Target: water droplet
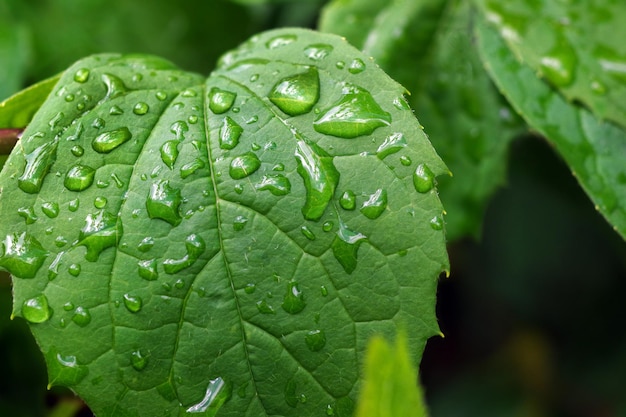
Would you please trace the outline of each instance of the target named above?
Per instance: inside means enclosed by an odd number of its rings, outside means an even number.
[[[34,150],[25,156],[25,160],[26,164],[23,173],[18,179],[18,186],[24,192],[33,194],[40,191],[44,179],[56,158],[56,151],[58,142],[54,140],[45,143]]]
[[[70,212],[76,212],[78,209],[80,205],[80,201],[77,197],[76,199],[70,200],[70,202],[68,204],[68,208]]]
[[[154,246],[155,242],[154,243],[154,238],[150,237],[145,237],[137,246],[137,248],[140,252],[145,253],[149,251]]]
[[[130,131],[127,127],[122,127],[122,128],[103,133],[99,135],[93,140],[92,145],[93,149],[100,153],[108,153],[112,151],[131,139],[132,135]]]
[[[323,59],[327,57],[333,50],[332,46],[328,44],[311,44],[304,49],[305,56],[314,61],[318,61]]]
[[[295,281],[290,281],[287,285],[287,290],[285,296],[284,294],[283,302],[281,306],[285,311],[291,314],[296,314],[300,312],[304,309],[306,305],[302,292],[298,287],[298,283]]]
[[[254,74],[250,76],[249,81],[252,83],[256,82],[259,78],[259,74]]]
[[[349,64],[348,71],[352,74],[356,74],[360,73],[364,71],[366,67],[366,66],[362,59],[356,58]]]
[[[178,121],[173,123],[170,127],[170,131],[175,134],[176,138],[176,140],[180,141],[184,140],[184,135],[189,129],[188,124],[184,121]]]
[[[74,81],[75,81],[79,83],[85,83],[88,79],[90,74],[90,70],[86,68],[82,68],[77,70],[74,76]]]
[[[167,94],[165,92],[161,91],[157,91],[155,94],[156,98],[161,101],[163,101],[167,99]]]
[[[71,152],[74,156],[79,157],[83,155],[84,153],[84,149],[83,147],[79,145],[76,145],[71,148]]]
[[[67,95],[66,95],[64,99],[65,99],[66,102],[71,102],[75,100],[75,95],[73,94],[69,94]]]
[[[21,308],[22,315],[26,320],[32,323],[41,323],[45,322],[50,319],[52,312],[49,306],[47,297],[42,294],[39,296],[25,300],[22,305],[22,310]]]
[[[276,37],[272,38],[266,42],[266,47],[269,49],[274,49],[285,46],[294,42],[298,39],[296,35],[281,35]]]
[[[316,67],[311,67],[305,72],[287,77],[279,81],[272,89],[268,97],[270,101],[286,114],[293,116],[301,115],[309,112],[319,99],[320,89],[318,73]]]
[[[105,127],[106,123],[104,119],[100,118],[95,118],[91,125],[91,126],[97,129],[101,129]]]
[[[77,164],[72,167],[68,172],[65,177],[64,184],[67,189],[71,191],[82,191],[90,187],[93,183],[95,174],[95,170],[90,167],[85,165]]]
[[[23,207],[18,209],[17,212],[19,216],[25,219],[25,223],[27,224],[31,224],[35,223],[38,218],[35,213],[33,208],[32,206],[30,207]]]
[[[404,166],[410,166],[412,163],[412,161],[410,157],[408,156],[401,156],[400,159],[400,163]]]
[[[107,204],[107,200],[106,197],[100,196],[99,196],[95,198],[94,202],[94,206],[99,209],[100,209],[104,208]]]
[[[148,260],[143,260],[138,262],[138,275],[142,278],[146,280],[152,281],[158,278],[156,259],[150,259]]]
[[[325,332],[322,330],[313,330],[308,332],[305,336],[305,342],[310,351],[316,352],[321,350],[325,346],[326,342]]]
[[[152,184],[146,203],[148,214],[151,219],[161,219],[169,223],[173,226],[177,226],[182,220],[181,216],[179,212],[179,207],[182,202],[181,194],[180,190],[171,188],[168,180],[161,180]]]
[[[179,259],[166,259],[163,263],[164,271],[169,275],[175,274],[191,266],[202,254],[206,250],[206,245],[203,239],[198,234],[191,234],[186,238],[185,245],[187,251],[186,255]]]
[[[236,216],[233,222],[233,229],[236,231],[240,231],[244,228],[248,221],[247,217],[241,216]]]
[[[100,209],[98,212],[88,215],[86,219],[86,224],[80,232],[78,246],[84,246],[88,249],[85,257],[88,261],[93,262],[97,261],[101,252],[105,249],[116,245],[122,235],[121,224],[117,220],[117,216]]]
[[[250,294],[254,293],[256,289],[256,285],[253,283],[248,283],[244,288],[244,290],[246,294]]]
[[[324,287],[323,285],[320,287],[321,295],[324,297],[328,296],[328,290],[325,285]]]
[[[263,314],[275,314],[274,308],[270,305],[268,304],[266,300],[261,300],[256,303],[256,306],[259,312]]]
[[[143,102],[137,102],[133,108],[133,113],[137,115],[145,115],[149,110],[149,106],[147,103]]]
[[[397,152],[407,145],[406,139],[402,133],[396,132],[386,138],[382,144],[378,147],[377,152],[377,157],[382,160],[389,155]]]
[[[115,105],[109,109],[109,114],[112,115],[120,115],[124,113],[123,111],[119,106]]]
[[[68,243],[68,241],[65,237],[61,236],[57,236],[55,239],[55,246],[59,247],[60,248],[64,246]]]
[[[163,162],[167,166],[172,169],[178,157],[179,153],[178,147],[179,141],[175,140],[166,141],[161,147],[160,152],[161,158]]]
[[[79,276],[81,272],[81,265],[79,264],[72,264],[68,266],[68,271],[70,274],[71,275],[75,277]]]
[[[243,184],[236,184],[234,188],[234,191],[238,194],[242,194],[244,189]]]
[[[354,210],[356,207],[356,196],[354,192],[350,190],[346,190],[341,196],[339,200],[340,205],[343,209],[348,210]]]
[[[101,78],[105,85],[107,90],[107,92],[104,100],[112,99],[123,95],[128,92],[128,88],[124,84],[121,78],[111,74],[103,73]]]
[[[430,220],[430,224],[431,228],[438,231],[443,229],[444,225],[443,218],[440,216],[435,216]]]
[[[124,294],[123,299],[124,304],[128,311],[132,312],[133,313],[138,313],[141,309],[143,304],[141,298],[137,296],[133,296],[127,293],[128,294]]]
[[[357,263],[357,257],[359,246],[367,238],[362,234],[348,229],[346,225],[341,224],[336,236],[331,245],[332,250],[335,257],[342,266],[345,271],[350,274],[356,269]]]
[[[203,413],[203,415],[211,416],[215,416],[223,404],[231,397],[232,391],[232,385],[226,382],[221,378],[220,377],[210,380],[202,400],[186,409],[186,413]]]
[[[306,226],[302,226],[301,228],[301,232],[307,239],[312,241],[316,239],[316,237],[312,230],[308,227]]]
[[[218,87],[213,87],[209,93],[209,107],[212,112],[216,114],[222,114],[229,110],[233,105],[237,95],[235,93],[217,88]]]
[[[241,179],[246,177],[252,174],[257,171],[261,167],[261,163],[255,153],[248,152],[240,156],[233,158],[230,164],[229,175],[234,179]]]
[[[74,309],[75,307],[73,303],[72,302],[68,302],[63,305],[63,309],[66,311],[70,311]]]
[[[55,129],[61,122],[64,117],[65,116],[63,112],[58,112],[48,123],[48,124],[51,129]]]
[[[16,233],[6,236],[2,246],[3,249],[0,258],[0,266],[7,270],[10,274],[18,278],[34,278],[37,272],[40,268],[49,254],[35,238],[25,233],[20,234]]]
[[[184,288],[185,284],[183,280],[182,279],[178,279],[175,283],[174,286],[175,288],[180,289]]]
[[[414,186],[417,191],[421,193],[425,193],[430,191],[434,186],[434,173],[424,164],[420,164],[416,169],[413,175],[413,180]]]
[[[304,181],[306,192],[306,199],[302,211],[304,218],[308,220],[319,220],[326,209],[332,198],[339,179],[339,174],[334,166],[332,162],[332,158],[327,156],[323,151],[314,144],[310,144],[300,139],[297,143],[295,155],[298,166],[297,171]]]
[[[328,404],[325,411],[327,416],[333,416],[334,414],[334,409],[332,405],[330,404]]]
[[[90,312],[85,308],[80,306],[76,308],[72,317],[72,321],[78,325],[78,326],[83,327],[87,326],[91,321],[91,316]]]
[[[41,207],[42,211],[47,217],[51,218],[55,218],[58,216],[60,209],[59,211],[59,206],[57,203],[53,202],[45,202],[47,203],[43,203]]]
[[[574,50],[566,40],[562,40],[561,42],[557,42],[557,44],[549,53],[542,57],[540,61],[541,71],[548,81],[558,87],[564,87],[569,85],[573,82],[575,74],[575,70],[577,63],[577,58]]]
[[[335,65],[337,69],[341,69],[345,68],[345,62],[343,61],[337,61]]]
[[[288,194],[291,190],[291,184],[287,177],[283,175],[269,174],[264,176],[260,183],[255,185],[255,189],[263,191],[263,190],[267,190],[271,192],[274,196],[280,196]]]
[[[181,178],[185,179],[186,178],[192,175],[198,170],[205,167],[205,165],[204,161],[198,158],[195,159],[195,160],[186,164],[181,167],[180,172]]]
[[[130,356],[130,361],[133,368],[138,371],[142,371],[147,365],[147,357],[145,357],[138,349],[137,351],[133,351]]]
[[[219,132],[219,136],[220,148],[227,150],[234,149],[238,145],[240,136],[243,132],[243,128],[238,124],[234,120],[227,116],[223,120],[223,122]]]
[[[597,80],[593,80],[590,85],[592,92],[598,95],[603,95],[605,94],[607,90],[605,85],[601,82]]]
[[[330,108],[325,111],[314,123],[314,129],[320,133],[343,138],[353,138],[364,135],[369,135],[375,130],[380,127],[389,125],[391,121],[391,116],[381,108],[368,91],[359,87],[350,84],[346,84],[343,90],[343,97]]]
[[[370,219],[375,219],[379,217],[385,210],[387,206],[387,194],[386,190],[378,189],[375,193],[371,194],[367,200],[363,202],[360,211],[362,214]]]

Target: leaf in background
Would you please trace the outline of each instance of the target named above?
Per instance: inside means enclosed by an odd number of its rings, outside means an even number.
[[[555,87],[570,101],[581,101],[600,119],[608,119],[626,127],[626,33],[626,3],[620,0],[584,1],[532,1],[520,0],[514,1],[480,0],[480,4],[487,19],[496,27],[518,59]]]
[[[436,0],[397,0],[385,7],[379,7],[377,17],[354,27],[348,27],[349,15],[364,7],[368,2],[355,0],[351,2],[336,1],[327,8],[321,23],[322,29],[346,36],[375,58],[376,62],[411,92],[409,101],[424,124],[433,145],[449,167],[454,176],[439,178],[439,192],[446,211],[446,233],[449,240],[455,240],[467,235],[479,236],[485,208],[491,195],[504,180],[508,148],[512,140],[522,129],[519,120],[509,108],[485,72],[472,41],[470,12],[467,2]]]
[[[360,395],[356,413],[356,417],[423,417],[427,416],[422,390],[418,383],[418,374],[412,362],[406,337],[403,332],[399,332],[395,342],[395,346],[391,346],[385,339],[379,336],[373,337],[368,344],[365,363],[365,377],[363,389]]]
[[[404,100],[402,87],[369,62],[358,74],[339,64],[366,57],[336,36],[294,29],[263,33],[222,58],[219,68],[205,81],[155,57],[100,55],[79,62],[67,71],[30,124],[1,174],[2,253],[0,266],[14,274],[14,315],[27,319],[46,357],[51,385],[68,385],[83,397],[98,416],[177,416],[185,413],[228,416],[351,414],[367,339],[375,333],[392,336],[398,323],[407,325],[412,360],[419,361],[426,339],[439,332],[434,312],[437,275],[448,267],[441,221],[442,208],[434,186],[434,177],[447,171]]]
[[[551,142],[569,165],[572,171],[597,208],[622,237],[626,237],[626,169],[624,165],[624,158],[626,147],[626,130],[608,121],[601,121],[588,110],[567,101],[537,77],[532,69],[518,62],[496,30],[484,20],[480,20],[477,28],[479,49],[490,73],[506,97],[532,128],[537,130]]]
[[[10,97],[0,103],[0,129],[13,128],[23,129],[28,125],[36,112],[41,106],[60,78],[60,75],[42,81],[29,87]]]
[[[27,27],[14,21],[8,2],[2,2],[0,5],[0,64],[0,100],[4,100],[5,98],[22,88],[25,78],[25,71],[32,51],[29,37],[30,33]]]

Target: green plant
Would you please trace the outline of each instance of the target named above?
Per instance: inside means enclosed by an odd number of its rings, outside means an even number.
[[[412,0],[331,1],[322,11],[319,29],[345,36],[361,53],[337,37],[301,29],[281,29],[260,33],[225,55],[207,80],[154,56],[99,54],[79,61],[62,74],[15,95],[0,105],[0,127],[5,141],[26,129],[0,175],[1,267],[13,274],[14,315],[26,318],[44,354],[51,384],[71,387],[100,415],[122,416],[203,414],[208,415],[352,415],[361,383],[367,341],[376,334],[392,338],[399,324],[406,328],[411,361],[419,363],[426,340],[439,332],[434,313],[437,275],[449,270],[443,228],[450,241],[480,234],[482,217],[490,196],[503,181],[509,143],[530,127],[553,143],[595,205],[622,238],[626,232],[623,203],[626,173],[621,163],[625,144],[626,115],[623,107],[626,54],[615,36],[626,11],[618,2],[593,3]],[[259,22],[274,8],[238,6]],[[444,162],[438,158],[410,109],[411,105]],[[405,101],[403,88],[383,73],[378,64],[412,93]],[[364,401],[360,415],[371,415],[372,401]],[[21,52],[24,37],[7,38]],[[380,377],[370,371],[364,392]],[[385,348],[376,341],[371,348],[380,357]],[[446,213],[445,219],[435,186],[435,176]],[[600,24],[596,38],[586,29]],[[6,4],[17,15],[21,6]],[[381,417],[395,411],[380,409]]]

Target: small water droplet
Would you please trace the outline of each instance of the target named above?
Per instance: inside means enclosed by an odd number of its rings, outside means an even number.
[[[192,234],[186,237],[185,246],[187,251],[186,255],[179,259],[166,259],[163,263],[164,271],[169,275],[175,274],[192,265],[202,254],[206,248],[206,245],[203,239],[197,234]]]
[[[82,191],[90,187],[93,183],[95,174],[95,170],[90,167],[85,165],[77,164],[72,167],[67,173],[64,182],[66,188],[71,191]]]
[[[72,311],[75,307],[73,303],[72,302],[68,302],[63,305],[63,309],[66,311]]]
[[[243,128],[238,124],[234,120],[227,116],[223,120],[223,122],[219,132],[219,138],[220,148],[227,150],[234,149],[238,145],[240,136],[243,132]]]
[[[83,155],[84,153],[84,149],[83,147],[79,145],[76,145],[71,148],[71,152],[74,156],[79,157]]]
[[[22,174],[18,179],[18,185],[21,190],[27,193],[33,194],[40,191],[43,181],[56,158],[57,141],[53,140],[45,143],[34,150],[25,156],[26,165]],[[35,137],[34,134],[31,138]]]
[[[64,117],[65,116],[63,112],[58,112],[48,123],[48,124],[51,129],[55,129],[61,122]]]
[[[181,167],[180,172],[181,178],[185,179],[186,178],[192,175],[198,170],[205,167],[205,165],[204,161],[198,158],[195,159],[195,160],[186,164]]]
[[[328,404],[325,411],[327,416],[334,416],[334,409],[332,405],[330,404]]]
[[[73,94],[69,94],[67,95],[66,95],[64,99],[65,99],[66,102],[71,102],[75,100],[75,95]]]
[[[137,351],[133,351],[130,356],[130,361],[133,368],[138,371],[142,371],[146,367],[148,362],[147,357],[145,357],[138,349]]]
[[[74,75],[74,81],[75,81],[79,83],[84,83],[89,79],[90,71],[89,69],[85,68],[80,68],[82,69],[78,69]]]
[[[413,175],[413,180],[414,186],[417,191],[421,193],[425,193],[430,191],[434,186],[434,173],[424,164],[420,164],[416,169]]]
[[[76,212],[78,209],[80,205],[80,201],[77,197],[76,199],[70,200],[70,202],[68,204],[68,210],[71,212]]]
[[[226,382],[220,377],[210,380],[202,400],[186,409],[186,413],[202,413],[207,416],[215,416],[224,403],[232,396],[232,384]]]
[[[248,283],[244,288],[244,290],[246,294],[250,294],[254,293],[256,289],[256,285],[253,283]]]
[[[367,239],[363,234],[348,229],[346,225],[341,224],[336,236],[331,246],[334,256],[348,274],[350,274],[356,269],[357,263],[357,254],[361,243]]]
[[[104,208],[107,204],[107,200],[106,197],[100,196],[99,196],[95,198],[94,202],[94,206],[99,209],[100,209]]]
[[[280,35],[269,39],[266,43],[266,47],[269,49],[274,49],[288,45],[296,41],[298,36],[294,35]]]
[[[133,113],[137,115],[145,115],[149,110],[149,106],[147,103],[143,102],[137,102],[133,108]]]
[[[326,44],[311,44],[304,49],[305,56],[314,61],[319,61],[327,57],[333,50],[332,45]]]
[[[141,252],[145,253],[149,251],[153,247],[155,243],[154,238],[150,237],[146,237],[137,245],[137,249]]]
[[[104,119],[97,117],[99,118],[94,119],[94,120],[91,125],[93,127],[96,129],[101,129],[105,127],[106,123]]]
[[[88,261],[93,262],[97,261],[101,252],[107,248],[115,246],[121,237],[122,231],[116,215],[107,212],[103,210],[87,215],[85,227],[79,232],[79,241],[77,245],[87,247],[87,252],[85,257]]]
[[[344,69],[345,67],[345,62],[343,61],[337,61],[335,65],[337,69]]]
[[[146,203],[148,214],[151,219],[161,219],[169,223],[173,226],[177,226],[182,220],[181,216],[179,212],[179,207],[182,202],[181,192],[180,191],[169,186],[169,181],[165,180],[161,180],[152,184]]]
[[[607,90],[605,85],[601,82],[597,80],[593,80],[590,85],[592,92],[598,95],[603,95],[605,94]]]
[[[370,195],[368,199],[364,201],[360,209],[360,211],[362,214],[370,219],[375,219],[379,217],[385,210],[387,206],[387,194],[386,190],[382,189],[378,189],[377,191]]]
[[[321,295],[324,297],[328,296],[328,290],[326,286],[323,285],[320,287]]]
[[[316,236],[310,228],[306,226],[302,226],[301,228],[301,232],[307,239],[312,241],[316,239]]]
[[[163,162],[167,166],[172,169],[178,157],[179,153],[178,147],[179,141],[175,140],[166,141],[161,147],[160,152],[161,158]]]
[[[170,131],[175,134],[176,138],[176,140],[180,141],[184,140],[184,135],[189,129],[188,124],[184,121],[178,121],[173,123],[170,127]]]
[[[59,247],[60,248],[64,246],[68,243],[68,241],[65,237],[61,236],[57,236],[55,239],[55,246]]]
[[[45,322],[50,319],[52,312],[49,306],[47,297],[42,294],[36,297],[28,299],[23,302],[21,311],[23,318],[32,323],[41,323]]]
[[[323,223],[322,228],[324,232],[329,232],[333,230],[334,224],[332,221],[327,221]]]
[[[18,215],[23,218],[25,219],[25,223],[28,224],[32,224],[36,222],[38,218],[35,213],[33,208],[32,206],[30,207],[22,207],[17,210]]]
[[[127,293],[123,297],[123,301],[125,306],[128,310],[129,311],[133,313],[138,313],[141,309],[143,304],[141,298],[137,296],[133,296]]]
[[[244,189],[243,184],[236,184],[234,188],[234,191],[238,194],[242,194]]]
[[[326,342],[325,332],[322,330],[313,330],[308,332],[305,336],[305,342],[307,346],[312,352],[316,352],[321,350],[325,346]]]
[[[341,99],[328,109],[314,122],[314,129],[320,133],[347,139],[370,134],[379,127],[391,124],[391,115],[382,109],[367,90],[350,84],[346,84],[343,89],[343,95]]]
[[[126,142],[131,139],[132,135],[130,131],[127,127],[122,127],[122,128],[102,133],[95,138],[92,143],[92,146],[94,150],[100,153],[108,153],[114,150]]]
[[[366,67],[365,63],[359,58],[355,58],[350,64],[348,68],[348,71],[352,74],[356,74],[360,73],[364,71]]]
[[[256,303],[256,306],[259,312],[263,314],[275,314],[274,308],[270,305],[268,304],[266,300],[261,300]]]
[[[142,278],[146,280],[152,281],[158,278],[156,259],[150,259],[148,260],[143,260],[138,262],[138,275]]]
[[[163,91],[157,91],[155,94],[156,98],[161,101],[163,101],[167,99],[167,93],[166,93]]]
[[[434,216],[430,221],[430,225],[432,229],[437,230],[442,230],[444,226],[444,222],[442,216]]]
[[[14,233],[6,236],[4,241],[1,246],[3,249],[0,256],[0,266],[7,270],[10,274],[18,278],[34,278],[37,272],[40,268],[49,254],[35,238],[24,232],[23,234]]]
[[[128,88],[124,84],[124,83],[120,77],[111,74],[103,73],[101,78],[105,85],[107,90],[107,92],[104,100],[112,99],[123,95],[128,92]]]
[[[259,78],[259,74],[254,74],[250,76],[249,81],[252,83],[256,82]]]
[[[272,167],[272,169],[273,171],[282,172],[286,169],[285,168],[284,164],[280,163],[278,163]]]
[[[343,209],[348,210],[354,210],[356,207],[356,197],[355,193],[351,190],[346,190],[341,196],[339,200],[340,205]]]
[[[233,229],[236,231],[240,231],[244,228],[248,221],[247,217],[241,216],[236,216],[233,222]]]
[[[286,293],[283,298],[283,302],[281,306],[285,311],[291,314],[296,314],[300,312],[305,308],[306,304],[303,295],[302,291],[298,287],[298,283],[295,281],[291,281],[287,283],[287,289]]]
[[[88,309],[80,306],[76,308],[72,317],[72,321],[78,325],[78,326],[83,327],[87,326],[91,321],[91,315]]]
[[[404,166],[410,166],[412,163],[412,161],[410,157],[408,156],[401,156],[400,159],[400,163]]]
[[[248,152],[240,156],[233,158],[230,164],[229,175],[234,179],[241,179],[246,177],[252,174],[257,171],[261,167],[261,163],[255,153]]]
[[[575,52],[567,40],[563,40],[557,43],[553,49],[540,59],[541,71],[548,81],[558,87],[564,87],[570,85],[574,79],[577,62],[577,57]]]
[[[378,147],[377,152],[377,157],[382,160],[389,155],[397,152],[407,145],[406,139],[405,139],[403,134],[399,132],[396,132],[386,138],[382,144]]]
[[[79,264],[72,264],[68,266],[68,271],[70,274],[71,275],[75,277],[79,276],[81,272],[81,265]]]
[[[124,113],[122,109],[119,106],[115,105],[109,109],[109,114],[112,115],[120,115]]]
[[[229,110],[233,105],[236,98],[237,94],[232,92],[213,87],[209,93],[209,107],[212,112],[216,114],[222,114]]]
[[[393,105],[399,110],[411,110],[410,106],[404,97],[398,97],[393,100]]]
[[[318,101],[320,92],[319,77],[316,67],[311,67],[305,72],[287,77],[279,81],[272,89],[268,97],[270,101],[286,114],[293,116],[301,115],[309,112]]]
[[[255,189],[263,191],[264,190],[270,191],[273,195],[278,196],[287,195],[291,190],[291,184],[288,178],[283,175],[275,174],[269,174],[264,176],[260,183],[255,185]]]
[[[296,161],[298,165],[297,170],[298,174],[303,178],[306,191],[306,199],[302,211],[304,218],[308,220],[319,220],[322,216],[332,198],[339,179],[339,174],[333,164],[332,158],[327,156],[322,150],[312,143],[310,144],[302,140],[298,140],[295,152]]]

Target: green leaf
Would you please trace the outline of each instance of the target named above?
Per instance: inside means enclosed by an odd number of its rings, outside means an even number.
[[[58,75],[39,82],[17,93],[0,103],[0,129],[13,128],[24,128],[29,124],[34,115],[44,102],[61,76]]]
[[[393,335],[400,322],[407,326],[412,360],[418,362],[427,338],[439,332],[434,313],[437,275],[448,268],[444,234],[430,223],[443,210],[434,187],[434,177],[447,171],[402,97],[403,89],[368,60],[363,71],[355,75],[336,63],[366,57],[338,37],[289,28],[260,34],[222,58],[218,68],[206,81],[155,57],[100,55],[82,60],[66,71],[28,127],[0,176],[1,266],[14,276],[14,315],[27,319],[48,363],[50,385],[68,385],[84,398],[98,416],[175,416],[192,413],[226,416],[296,415],[313,417],[332,409],[336,415],[350,415],[359,385],[363,352],[371,334]]]
[[[0,100],[4,99],[21,88],[25,77],[24,72],[30,53],[30,46],[28,40],[28,31],[26,27],[11,21],[8,11],[0,4],[0,61],[2,64],[0,67]]]
[[[567,101],[536,76],[531,68],[518,62],[496,30],[485,21],[481,20],[477,26],[478,42],[484,60],[492,76],[510,102],[532,127],[545,136],[555,147],[571,168],[573,173],[596,206],[622,237],[626,237],[626,170],[623,163],[624,149],[626,145],[626,130],[608,121],[601,121],[588,110]]]
[[[626,37],[626,2],[615,0],[564,2],[556,1],[517,1],[479,0],[487,20],[496,27],[518,59],[560,91],[568,100],[581,102],[588,106],[596,117],[611,120],[626,128],[626,46],[623,41]]]
[[[521,123],[505,102],[484,70],[472,39],[470,5],[466,2],[435,0],[398,0],[370,10],[376,17],[369,15],[370,20],[353,26],[346,23],[358,19],[359,13],[366,14],[367,1],[335,1],[327,8],[321,23],[322,28],[346,36],[374,57],[377,63],[412,93],[408,100],[424,124],[431,141],[450,169],[454,176],[440,178],[438,187],[446,212],[446,233],[449,240],[455,240],[467,235],[479,236],[485,209],[491,195],[504,181],[508,149],[511,142],[522,129]]]
[[[423,417],[427,416],[422,390],[418,383],[418,374],[412,362],[405,333],[399,332],[396,339],[395,346],[391,346],[383,337],[377,336],[373,337],[368,345],[365,363],[365,379],[362,391],[359,398],[356,417]]]

